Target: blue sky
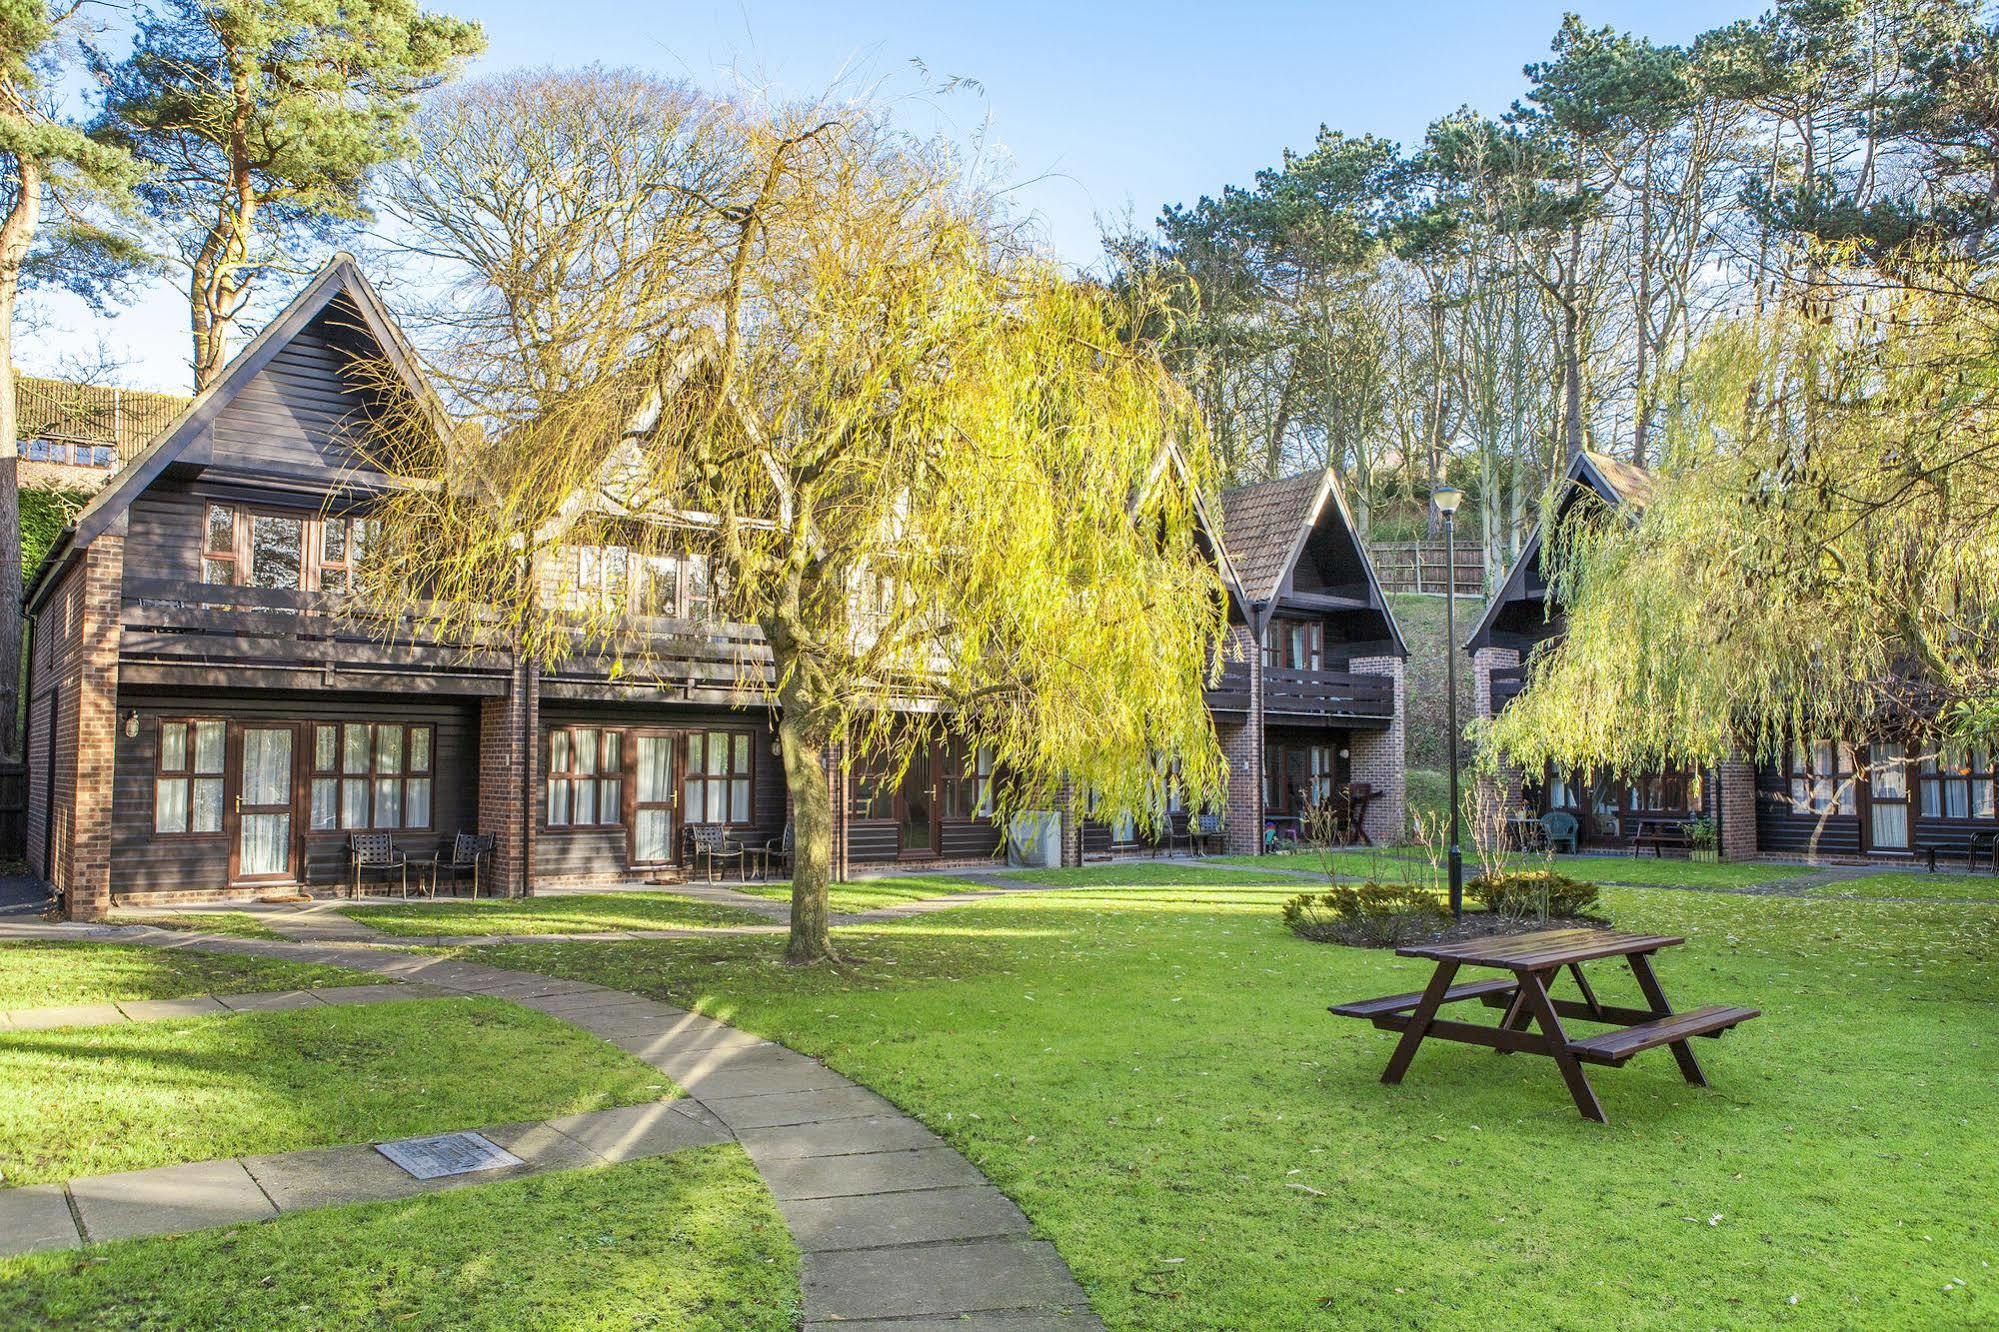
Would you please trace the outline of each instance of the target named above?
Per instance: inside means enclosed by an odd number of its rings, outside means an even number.
[[[1248,178],[1287,148],[1308,145],[1319,124],[1412,142],[1429,121],[1463,103],[1497,113],[1523,92],[1522,65],[1542,56],[1567,4],[1537,0],[1201,4],[1018,0],[1013,4],[679,0],[642,6],[582,0],[427,0],[485,23],[491,47],[480,68],[598,63],[639,65],[717,88],[748,82],[794,97],[818,94],[836,81],[886,79],[892,92],[913,95],[919,85],[908,62],[921,59],[935,80],[956,75],[978,80],[983,91],[933,101],[912,96],[905,110],[918,125],[964,135],[985,121],[1025,182],[1018,197],[1043,217],[1051,243],[1063,257],[1083,265],[1096,259],[1096,217],[1131,210],[1148,222],[1165,202],[1190,200]],[[101,349],[122,366],[111,378],[130,386],[185,390],[189,379],[184,307],[167,281],[112,319],[65,304],[54,306],[47,330],[22,340],[23,368],[48,371]],[[1623,0],[1581,8],[1585,18],[1672,42],[1762,9],[1754,0]]]

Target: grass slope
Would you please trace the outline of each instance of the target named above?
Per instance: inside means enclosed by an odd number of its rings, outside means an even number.
[[[336,967],[239,956],[201,954],[142,946],[33,940],[0,942],[0,1010],[118,1001],[184,997],[212,993],[239,993],[372,983],[382,978]]]
[[[910,922],[838,932],[848,968],[787,969],[770,940],[742,938],[480,952],[687,1003],[815,1054],[920,1116],[979,1164],[1059,1246],[1111,1327],[1123,1329],[1604,1327],[1965,1327],[1999,1322],[1989,1199],[1999,1194],[1988,1107],[1999,1072],[1999,911],[1617,889],[1605,899],[1618,924],[1686,935],[1659,967],[1678,1003],[1754,1002],[1767,1014],[1721,1041],[1697,1043],[1715,1089],[1687,1088],[1664,1050],[1594,1076],[1612,1124],[1583,1122],[1547,1062],[1460,1046],[1426,1047],[1402,1088],[1379,1084],[1392,1036],[1324,1013],[1327,1002],[1418,988],[1429,968],[1387,954],[1300,942],[1279,927],[1274,907],[1294,886],[1173,888],[1117,868],[1067,892],[1011,897]],[[1599,993],[1629,1001],[1629,981],[1598,967]]]
[[[550,896],[482,901],[435,901],[346,907],[341,913],[385,933],[406,936],[609,932],[770,923],[753,912],[699,902],[667,893],[616,893]]]
[[[0,1261],[0,1326],[51,1329],[319,1332],[324,1329],[448,1328],[471,1332],[566,1328],[646,1328],[712,1332],[786,1332],[795,1326],[799,1302],[797,1254],[767,1193],[740,1148],[704,1148],[637,1163],[490,1184],[395,1202],[355,1205],[294,1214],[268,1223]]]
[[[963,878],[911,876],[887,878],[836,884],[829,889],[829,909],[835,913],[860,913],[956,893],[978,891],[983,885]],[[793,891],[790,882],[729,884],[755,896],[788,902]]]
[[[574,1027],[496,999],[415,1001],[0,1034],[0,1169],[12,1185],[245,1154],[351,1143],[519,1121],[659,1099],[673,1090],[657,1071]]]

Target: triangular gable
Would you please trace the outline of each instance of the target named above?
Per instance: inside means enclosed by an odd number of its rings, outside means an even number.
[[[1564,477],[1564,491],[1558,504],[1567,505],[1570,487],[1583,484],[1611,506],[1641,511],[1651,499],[1653,484],[1650,474],[1636,466],[1585,449],[1574,454]],[[1527,573],[1537,566],[1542,546],[1542,523],[1537,521],[1506,579],[1462,647],[1470,652],[1485,644],[1499,615],[1508,604],[1524,599]]]
[[[1301,559],[1312,536],[1330,511],[1341,525],[1355,553],[1368,588],[1370,606],[1382,614],[1400,654],[1407,655],[1406,644],[1356,527],[1335,470],[1327,467],[1318,472],[1237,489],[1235,509],[1255,529],[1235,537],[1244,564],[1254,567],[1245,590],[1262,612],[1254,622],[1259,634],[1275,609],[1275,601]]]
[[[1198,530],[1206,538],[1210,555],[1215,559],[1229,598],[1246,623],[1254,623],[1253,607],[1242,580],[1223,538],[1223,527],[1216,522],[1206,497],[1194,483],[1192,473],[1175,438],[1169,436],[1161,444],[1144,480],[1134,491],[1129,507],[1134,513],[1169,472],[1189,492]]]
[[[132,501],[196,444],[206,431],[293,340],[341,297],[362,322],[362,326],[445,439],[449,434],[449,419],[394,320],[350,254],[337,254],[296,297],[227,364],[217,379],[191,401],[141,454],[77,514],[69,543],[72,548],[85,546],[117,521]]]

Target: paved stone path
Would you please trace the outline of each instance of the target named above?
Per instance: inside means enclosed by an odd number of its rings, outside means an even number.
[[[805,1056],[685,1009],[596,985],[458,960],[414,956],[378,946],[260,940],[115,926],[33,926],[0,921],[0,937],[84,938],[339,965],[434,987],[441,992],[502,997],[588,1030],[660,1070],[688,1094],[659,1112],[713,1127],[717,1141],[738,1141],[763,1177],[802,1252],[805,1324],[836,1323],[849,1332],[1048,1332],[1102,1328],[1053,1245],[1034,1239],[1024,1215],[963,1156],[892,1103]],[[249,1160],[180,1167],[153,1192],[193,1208],[258,1207],[244,1181],[277,1213],[282,1209]],[[37,1195],[18,1189],[19,1222],[0,1212],[0,1233],[20,1232],[20,1243],[42,1232],[65,1244],[47,1186]],[[85,1182],[76,1209],[92,1238],[114,1233],[111,1206]],[[637,1129],[578,1135],[555,1120],[556,1131],[600,1156]],[[294,1162],[300,1199],[331,1171]]]
[[[230,1013],[386,1002],[440,996],[447,992],[419,983],[390,982],[281,991],[198,995],[166,999],[130,1000],[0,1011],[0,1030],[36,1030],[225,1015]]]

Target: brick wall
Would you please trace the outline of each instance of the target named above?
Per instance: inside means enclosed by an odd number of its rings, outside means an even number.
[[[1060,821],[1060,865],[1065,868],[1080,868],[1083,863],[1082,811],[1079,791],[1073,782],[1065,781],[1056,789],[1056,807]]]
[[[1364,820],[1367,833],[1378,846],[1404,841],[1407,821],[1405,707],[1406,703],[1405,662],[1399,657],[1354,658],[1348,665],[1352,673],[1387,676],[1393,680],[1393,721],[1385,731],[1351,731],[1349,739],[1350,781],[1370,784],[1375,790]]]
[[[78,920],[102,919],[111,905],[111,856],[124,537],[115,531],[99,536],[85,551],[50,601],[64,603],[61,618],[72,624],[52,646],[58,693],[53,719],[56,752],[45,817],[54,821],[32,831],[52,835],[48,881],[63,892],[65,915]]]
[[[492,871],[495,890],[510,895],[522,894],[532,886],[526,881],[525,868],[533,863],[536,820],[530,816],[538,800],[539,671],[529,662],[515,667],[507,696],[480,700],[478,748],[478,831],[494,838]]]
[[[1720,851],[1725,860],[1753,859],[1759,852],[1757,821],[1756,772],[1754,764],[1739,756],[1717,765],[1718,793],[1710,799],[1718,806],[1720,821]]]
[[[1502,765],[1495,776],[1481,776],[1477,783],[1476,802],[1480,810],[1490,810],[1497,819],[1525,807],[1523,776],[1518,769],[1510,765]],[[1495,715],[1492,688],[1492,674],[1495,670],[1517,667],[1522,661],[1518,649],[1485,647],[1472,654],[1475,690],[1475,715],[1480,719],[1488,719]]]
[[[26,860],[31,871],[52,886],[57,882],[58,860],[65,866],[73,805],[75,667],[79,642],[83,569],[79,562],[62,575],[45,598],[36,619],[30,664],[26,755],[29,785],[25,821]]]
[[[1492,703],[1492,673],[1496,670],[1517,667],[1521,660],[1519,651],[1515,649],[1492,647],[1482,647],[1473,654],[1473,666],[1475,686],[1475,716],[1484,719],[1496,715]]]
[[[1238,725],[1217,724],[1217,734],[1228,769],[1228,802],[1225,814],[1224,850],[1234,855],[1260,855],[1263,845],[1263,800],[1265,745],[1263,702],[1262,651],[1257,637],[1248,625],[1232,625],[1225,648],[1229,660],[1249,662],[1250,699],[1246,720]]]
[[[849,798],[850,780],[845,748],[838,744],[828,744],[824,760],[830,798],[830,816],[832,827],[829,875],[834,883],[847,881],[850,870],[849,840],[848,831],[850,816]]]

